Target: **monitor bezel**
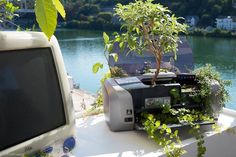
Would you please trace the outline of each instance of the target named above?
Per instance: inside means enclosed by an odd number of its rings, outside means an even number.
[[[50,56],[50,62],[52,62],[53,69],[54,69],[57,76],[58,76],[58,72],[56,67],[55,60],[53,60],[54,56],[53,57],[52,49],[49,47],[42,47],[40,48],[23,49],[13,50],[5,50],[7,51],[0,50],[0,54],[3,53],[31,53],[28,51],[41,50],[47,50]],[[59,129],[59,128],[68,124],[68,117],[65,110],[66,110],[65,106],[65,102],[63,101],[63,97],[62,90],[59,79],[60,78],[56,77],[56,83],[59,88],[60,97],[62,104],[63,111],[63,115],[65,119],[65,122],[59,126],[52,129],[51,131],[54,130]],[[19,144],[23,143],[23,142],[34,138],[44,134],[48,132],[49,131],[45,131],[41,134],[35,135],[32,136],[34,137],[28,137],[23,140],[25,141],[22,141],[15,143],[12,145],[1,150],[0,151],[11,148],[12,147]],[[17,52],[18,51],[20,52]],[[27,52],[24,52],[25,51]]]
[[[63,103],[64,112],[65,116],[66,124],[40,135],[8,148],[4,150],[0,151],[0,156],[19,155],[29,154],[36,151],[40,150],[44,147],[52,144],[59,140],[67,139],[70,136],[75,136],[75,125],[74,112],[72,98],[68,80],[60,48],[57,40],[55,36],[51,36],[50,42],[43,33],[35,32],[3,32],[3,35],[7,36],[5,44],[18,41],[14,38],[15,34],[19,35],[22,40],[17,39],[22,43],[25,42],[25,45],[20,45],[19,43],[14,46],[10,46],[0,45],[0,51],[22,50],[38,48],[51,48],[51,55],[53,56],[54,64],[58,78],[59,85],[61,96]],[[27,37],[28,38],[24,38],[24,36]]]

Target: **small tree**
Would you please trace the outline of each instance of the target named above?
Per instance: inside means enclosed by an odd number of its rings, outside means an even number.
[[[5,22],[10,22],[11,24],[11,20],[12,20],[14,16],[19,16],[16,14],[14,14],[15,11],[19,9],[19,7],[14,6],[12,3],[6,0],[1,0],[0,3],[0,10],[4,10],[4,12],[0,12],[0,23]]]
[[[178,20],[182,18],[177,17],[167,8],[159,4],[154,4],[152,0],[147,0],[143,1],[141,0],[137,0],[133,3],[129,3],[128,5],[117,4],[115,11],[115,15],[117,15],[122,23],[123,23],[121,28],[124,33],[115,33],[114,39],[110,40],[106,34],[104,35],[104,39],[106,46],[106,50],[111,53],[114,43],[118,42],[121,50],[124,50],[125,47],[129,48],[128,53],[135,52],[141,54],[145,51],[150,53],[155,56],[156,64],[156,71],[152,81],[153,86],[157,77],[160,71],[163,53],[174,52],[176,60],[176,55],[178,44],[180,40],[179,33],[185,33],[186,31],[187,25],[179,23]]]

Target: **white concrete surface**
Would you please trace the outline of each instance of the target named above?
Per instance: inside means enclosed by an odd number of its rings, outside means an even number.
[[[155,144],[152,140],[148,138],[146,133],[138,131],[120,132],[111,132],[105,122],[103,115],[99,115],[76,120],[77,132],[78,144],[76,148],[73,152],[75,156],[80,157],[142,157],[153,157],[164,156],[159,146]],[[236,157],[236,135],[233,134],[226,131],[225,130],[230,127],[236,128],[236,112],[228,109],[224,109],[223,113],[219,116],[219,124],[222,125],[223,130],[221,134],[217,134],[217,133],[210,130],[210,126],[206,126],[201,129],[204,131],[205,139],[205,143],[207,150],[205,157]],[[189,152],[183,157],[196,157],[196,141],[193,137],[187,136],[187,128],[179,130],[183,141],[184,149]]]
[[[79,89],[73,89],[72,94],[73,104],[75,112],[75,116],[78,117],[81,115],[94,104],[96,100],[96,96],[83,90]]]

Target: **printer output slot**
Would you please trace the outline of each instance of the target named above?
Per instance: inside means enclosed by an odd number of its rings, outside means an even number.
[[[173,79],[167,78],[159,78],[158,79],[157,78],[155,82],[156,86],[158,84],[169,84],[174,83]],[[141,79],[141,82],[146,85],[150,85],[151,87],[152,83],[152,78],[143,78],[145,79]]]
[[[167,126],[170,128],[177,128],[191,126],[187,123],[180,123],[178,124],[168,124]],[[140,131],[144,131],[145,130],[144,126],[140,123],[135,123],[134,127],[136,131],[137,130]],[[195,124],[204,125],[210,125],[214,124],[214,122],[206,121],[199,121],[194,123],[197,123]],[[157,128],[160,129],[161,129],[161,127]],[[216,118],[215,120],[217,120]]]

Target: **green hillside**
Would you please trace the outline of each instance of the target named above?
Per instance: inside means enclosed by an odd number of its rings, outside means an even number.
[[[156,3],[160,3],[166,6],[167,6],[178,16],[186,17],[187,16],[199,16],[200,19],[199,24],[200,27],[210,26],[214,26],[215,24],[215,18],[219,16],[232,16],[236,15],[236,9],[232,7],[232,1],[234,0],[155,0]],[[110,10],[118,3],[126,4],[133,1],[134,0],[73,0],[67,0],[66,7],[67,11],[71,10],[68,16],[69,16],[68,20],[69,20],[73,19],[82,21],[90,17],[89,21],[93,21],[91,18],[95,15],[102,11],[104,11],[104,8]],[[100,18],[100,22],[102,22],[102,18]]]

